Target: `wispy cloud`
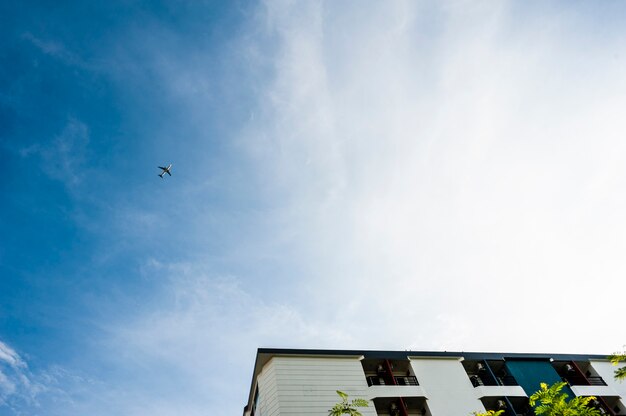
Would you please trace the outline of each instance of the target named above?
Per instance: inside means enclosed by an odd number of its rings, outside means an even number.
[[[462,2],[431,4],[404,2],[359,8],[358,16],[332,3],[297,5],[286,2],[268,2],[262,13],[266,36],[278,45],[272,56],[274,77],[260,96],[262,110],[250,127],[248,146],[268,184],[266,191],[276,202],[276,215],[285,220],[282,232],[294,237],[291,243],[310,272],[298,295],[307,307],[336,312],[332,305],[342,304],[338,319],[360,332],[372,326],[380,328],[370,345],[465,348],[603,350],[622,341],[612,333],[620,313],[616,303],[592,315],[568,308],[573,302],[587,303],[582,284],[592,278],[600,285],[623,288],[624,266],[618,253],[626,247],[623,221],[615,220],[626,204],[620,192],[626,173],[616,162],[626,151],[620,135],[625,123],[615,110],[624,105],[622,64],[614,61],[618,38],[602,38],[592,54],[580,54],[577,29],[586,16],[575,13],[550,15],[527,9],[523,24],[510,3],[472,7]],[[574,329],[580,325],[602,325],[606,340],[586,340]],[[557,336],[539,324],[548,316],[564,317],[565,333]],[[500,328],[498,339],[476,337],[487,328]],[[541,335],[541,346],[526,331]],[[536,308],[523,307],[532,300]]]
[[[29,32],[27,32],[22,35],[22,39],[28,41],[44,54],[59,60],[68,65],[84,68],[93,68],[93,65],[88,64],[87,62],[78,55],[67,48],[65,44],[59,41],[51,39],[46,39],[36,36]]]
[[[255,349],[259,346],[298,346],[305,345],[329,348],[344,343],[348,333],[341,328],[315,321],[285,302],[260,299],[240,278],[217,276],[205,266],[191,263],[166,264],[152,259],[141,268],[147,279],[157,279],[163,283],[162,293],[145,299],[139,312],[112,326],[108,324],[103,345],[110,360],[123,362],[130,374],[147,374],[167,369],[172,378],[157,378],[150,382],[134,383],[133,375],[121,386],[125,391],[126,400],[118,400],[119,411],[124,414],[146,414],[146,408],[166,416],[176,414],[184,407],[189,414],[235,413],[240,411],[242,392],[233,390],[233,386],[245,386],[248,382]],[[155,388],[161,392],[157,401],[150,391]],[[242,360],[246,362],[245,366],[239,365]]]
[[[22,370],[26,367],[25,364],[16,352],[4,343],[0,342],[0,362],[2,365],[0,368],[0,404],[4,404],[7,397],[15,394],[19,384],[23,384],[23,375]]]
[[[36,144],[20,149],[19,153],[22,157],[26,157],[36,155],[40,157],[42,170],[51,178],[59,181],[63,183],[70,189],[74,188],[79,185],[83,177],[83,169],[86,159],[86,155],[89,143],[89,131],[87,125],[75,118],[69,117],[61,132],[47,145]]]
[[[11,367],[16,368],[22,368],[27,367],[25,363],[17,353],[17,352],[4,343],[0,341],[0,360]]]
[[[40,399],[44,396],[53,397],[57,401],[65,401],[68,397],[59,387],[59,368],[52,368],[47,371],[34,373],[30,370],[25,360],[15,350],[0,340],[0,409],[7,409],[16,415],[22,415],[26,409],[40,409]]]

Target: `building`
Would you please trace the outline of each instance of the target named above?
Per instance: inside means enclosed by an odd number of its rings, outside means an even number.
[[[377,351],[275,349],[258,349],[248,401],[244,409],[243,416],[296,416],[307,415],[326,416],[330,408],[339,400],[335,390],[346,392],[350,397],[370,399],[370,407],[361,410],[364,416],[466,416],[475,411],[504,409],[507,416],[534,415],[528,404],[528,396],[538,390],[541,382],[552,383],[563,380],[567,381],[566,392],[571,395],[597,396],[595,404],[606,415],[626,415],[626,382],[615,381],[613,375],[615,368],[603,355],[491,353],[463,352]]]

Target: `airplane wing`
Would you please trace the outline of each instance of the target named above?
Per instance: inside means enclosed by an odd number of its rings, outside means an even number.
[[[169,170],[166,171],[169,176],[172,176]]]
[[[163,170],[167,170],[167,168],[160,166],[157,167]]]

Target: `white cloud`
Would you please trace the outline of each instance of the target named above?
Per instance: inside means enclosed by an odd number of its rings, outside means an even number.
[[[86,153],[89,142],[89,131],[86,125],[79,120],[73,118],[69,118],[63,130],[54,140],[51,147],[44,150],[42,154],[43,156],[44,169],[50,176],[63,182],[70,187],[74,186],[80,183],[82,175],[81,169],[86,157]]]
[[[61,42],[51,39],[47,39],[36,36],[29,32],[27,32],[22,35],[22,39],[28,41],[43,53],[59,60],[65,64],[85,69],[89,68],[94,69],[93,65],[87,62],[79,56],[67,48],[67,46]]]
[[[294,247],[309,276],[290,303],[308,319],[327,323],[333,314],[362,347],[470,348],[525,351],[548,350],[590,352],[610,351],[623,342],[616,330],[621,312],[604,287],[623,291],[625,267],[620,254],[626,248],[623,187],[626,171],[619,162],[626,152],[621,135],[625,126],[619,111],[625,104],[623,63],[613,59],[623,36],[598,39],[593,49],[579,50],[581,15],[528,10],[520,18],[508,3],[472,5],[458,1],[436,6],[406,2],[360,5],[357,10],[328,2],[303,5],[286,2],[268,2],[264,10],[267,38],[276,41],[274,78],[260,97],[262,111],[252,122],[246,143],[267,181],[267,196],[275,199],[276,215],[285,222],[281,234],[293,236],[286,244]],[[595,328],[602,336],[589,338],[581,328]],[[557,319],[560,330],[541,323]],[[594,285],[593,295],[584,288]]]
[[[143,299],[141,312],[107,328],[103,349],[116,366],[123,366],[129,374],[129,380],[114,387],[104,387],[97,395],[116,396],[119,389],[125,395],[117,400],[118,411],[125,415],[156,414],[164,415],[177,414],[184,408],[186,414],[209,414],[241,412],[243,392],[248,382],[257,346],[312,346],[330,348],[345,341],[352,336],[342,328],[310,319],[287,303],[275,300],[267,301],[255,295],[252,287],[246,288],[244,282],[239,278],[215,276],[207,267],[189,263],[164,264],[152,259],[142,267],[142,273],[151,278],[155,276],[164,283],[161,295]],[[152,393],[160,390],[158,398]],[[142,382],[134,382],[137,376]]]
[[[62,182],[68,189],[73,190],[80,184],[84,176],[83,171],[86,160],[89,141],[89,130],[86,124],[75,118],[69,117],[61,132],[52,139],[48,145],[33,145],[20,149],[18,153],[23,157],[28,157],[35,155],[40,157],[42,170],[51,178]]]
[[[0,341],[0,361],[4,362],[13,368],[19,368],[26,367],[25,363],[17,353],[17,352],[10,347],[6,344]]]
[[[24,372],[28,371],[25,363],[15,350],[14,350],[6,344],[0,341],[0,406],[4,405],[9,397],[16,395],[18,389],[23,387],[28,388],[30,383]]]
[[[57,402],[66,399],[67,395],[58,386],[58,378],[55,373],[59,373],[53,368],[46,371],[34,373],[30,370],[25,360],[11,347],[0,340],[0,409],[10,410],[14,415],[21,415],[23,410],[28,409],[35,409],[39,408],[42,395],[47,395],[54,398]]]

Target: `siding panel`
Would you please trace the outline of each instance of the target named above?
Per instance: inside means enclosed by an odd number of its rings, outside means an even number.
[[[357,357],[348,358],[273,357],[272,366],[275,372],[275,380],[278,391],[279,413],[270,416],[326,415],[329,409],[340,399],[335,390],[345,391],[352,398],[360,397],[365,399],[367,390],[367,384],[360,361]],[[376,416],[372,402],[369,408],[362,408],[363,416]]]

